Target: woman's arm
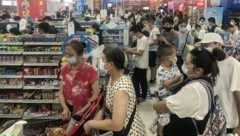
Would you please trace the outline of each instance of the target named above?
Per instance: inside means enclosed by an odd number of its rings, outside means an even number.
[[[153,105],[154,110],[158,112],[159,113],[170,113],[170,111],[168,107],[167,106],[166,101],[159,101],[154,104]]]
[[[60,84],[59,97],[59,99],[60,103],[63,109],[62,116],[62,120],[69,120],[71,116],[70,110],[69,109],[66,103],[63,90],[63,83],[61,80]]]
[[[112,115],[112,119],[98,120],[91,120],[86,123],[85,122],[84,128],[86,132],[88,132],[92,129],[106,130],[109,131],[121,131],[124,126],[125,121],[127,112],[127,108],[129,100],[129,98],[128,94],[122,91],[120,92],[116,92],[114,95],[113,111]]]

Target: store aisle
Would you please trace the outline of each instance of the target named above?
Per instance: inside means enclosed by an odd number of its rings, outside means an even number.
[[[138,108],[140,115],[142,118],[146,127],[147,135],[148,136],[156,136],[156,133],[155,135],[150,132],[149,129],[148,129],[152,121],[156,116],[156,114],[152,107],[153,103],[156,101],[155,98],[151,98],[153,99],[148,99],[144,102],[140,103],[138,106]]]

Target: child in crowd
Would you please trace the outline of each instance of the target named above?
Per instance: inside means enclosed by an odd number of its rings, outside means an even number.
[[[160,100],[164,99],[172,94],[171,90],[172,90],[183,81],[183,77],[180,72],[176,64],[177,59],[176,56],[176,49],[173,47],[175,46],[167,45],[161,45],[163,46],[159,46],[159,49],[157,53],[158,59],[160,61],[160,65],[157,70],[156,79],[156,89],[155,93]],[[170,122],[169,114],[158,114],[158,116],[154,120],[152,124],[149,128],[152,133],[156,133],[157,129],[158,130],[158,134],[161,135],[161,128]]]

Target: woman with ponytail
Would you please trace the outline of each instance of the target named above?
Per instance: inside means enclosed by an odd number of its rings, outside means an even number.
[[[232,134],[230,133],[235,133],[239,135],[240,135],[240,84],[239,80],[240,74],[240,64],[236,59],[232,57],[227,55],[222,49],[223,41],[220,35],[219,35],[215,33],[207,33],[209,34],[205,34],[201,42],[203,47],[211,51],[213,55],[218,61],[218,65],[220,72],[218,78],[217,76],[216,84],[214,88],[214,93],[219,96],[220,103],[226,116],[227,122],[227,133]]]
[[[170,121],[163,129],[163,135],[166,136],[197,136],[198,134],[196,127],[194,125],[193,120],[195,120],[197,124],[198,128],[199,134],[202,134],[206,126],[207,122],[209,118],[209,97],[208,92],[212,92],[212,89],[209,89],[205,86],[211,86],[211,88],[215,85],[217,76],[219,71],[215,57],[213,56],[211,52],[203,48],[195,48],[186,56],[186,60],[184,61],[183,68],[188,75],[189,79],[183,82],[176,90],[175,94],[172,95],[166,98],[166,100],[157,102],[152,106],[158,113],[170,113]]]

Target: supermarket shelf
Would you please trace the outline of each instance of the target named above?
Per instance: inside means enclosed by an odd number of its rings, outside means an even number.
[[[50,103],[48,104],[57,104],[60,102],[57,100],[25,100],[27,99],[22,100],[21,98],[21,100],[15,99],[0,99],[0,103],[35,103],[36,104],[37,103],[46,104]]]
[[[57,104],[60,102],[57,100],[22,100],[22,103],[39,103],[44,104],[42,103],[46,104],[50,103],[48,104],[53,104],[53,103]]]
[[[0,103],[22,103],[23,100],[13,99],[0,99]]]
[[[22,115],[16,114],[0,114],[0,118],[22,118]]]
[[[23,42],[1,42],[0,45],[23,45]]]
[[[25,75],[24,78],[57,78],[57,75]]]
[[[116,34],[111,34],[113,35],[101,35],[106,37],[110,37],[117,36],[115,37],[125,36],[121,34],[120,35]]]
[[[40,45],[44,46],[55,45],[62,45],[63,42],[25,42],[24,45]]]
[[[23,55],[60,55],[63,53],[61,52],[23,52]]]
[[[1,86],[0,89],[22,89],[24,87],[22,86],[2,86],[0,85]]]
[[[56,63],[25,63],[22,65],[27,66],[57,66],[60,64]]]
[[[2,62],[1,61],[0,66],[22,66],[23,62],[13,62],[12,63],[8,62],[10,63]]]
[[[22,75],[0,75],[0,78],[22,78]]]
[[[51,86],[42,86],[36,85],[38,86],[23,86],[23,89],[26,90],[55,90],[59,89],[59,87]]]
[[[56,120],[61,119],[61,114],[57,114],[55,115],[51,115],[47,116],[41,115],[23,115],[23,119],[47,119]]]
[[[21,55],[23,53],[20,51],[0,51],[0,55]]]

